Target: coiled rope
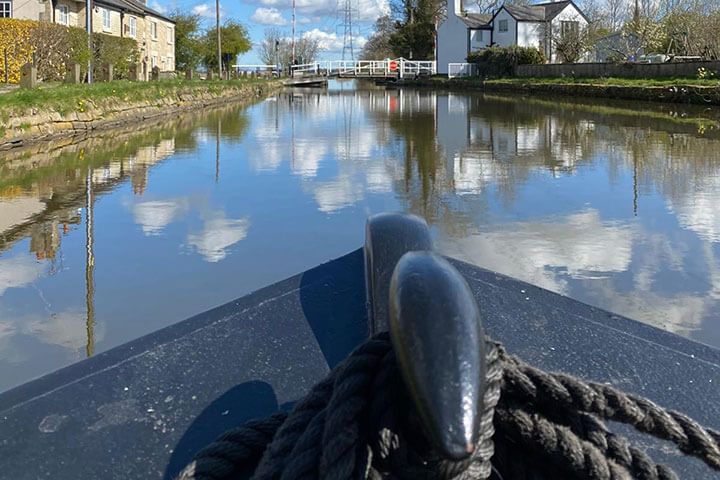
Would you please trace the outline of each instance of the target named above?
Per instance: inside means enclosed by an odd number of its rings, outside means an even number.
[[[620,479],[667,480],[679,478],[673,470],[657,463],[623,437],[609,432],[602,420],[610,420],[630,425],[639,431],[673,443],[683,453],[699,458],[712,469],[720,471],[720,433],[703,427],[682,413],[664,409],[646,399],[624,393],[606,385],[587,383],[569,375],[545,372],[507,354],[503,346],[488,339],[486,382],[480,439],[469,458],[458,462],[440,458],[427,439],[420,421],[403,385],[388,334],[382,332],[361,345],[300,401],[288,415],[282,412],[229,431],[198,453],[180,475],[178,480],[220,480],[249,477],[254,480],[347,479],[488,479],[493,473],[504,480],[567,478],[610,480]]]

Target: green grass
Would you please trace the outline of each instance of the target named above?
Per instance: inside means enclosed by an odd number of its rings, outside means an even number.
[[[6,119],[15,115],[20,115],[33,109],[40,109],[46,111],[56,111],[62,114],[74,111],[83,112],[89,108],[119,102],[154,101],[169,97],[176,98],[181,94],[200,92],[218,93],[222,90],[249,84],[267,82],[261,79],[244,79],[231,81],[167,80],[152,82],[117,81],[91,84],[47,84],[35,89],[17,89],[10,93],[0,94],[0,118]]]
[[[651,78],[639,79],[617,78],[572,78],[568,77],[562,78],[541,78],[531,77],[529,78],[509,78],[488,80],[487,83],[500,84],[534,84],[591,85],[614,86],[637,87],[658,87],[681,86],[697,86],[720,87],[720,79],[678,78]]]

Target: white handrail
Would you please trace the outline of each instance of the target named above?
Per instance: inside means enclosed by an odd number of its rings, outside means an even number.
[[[400,79],[408,76],[431,75],[436,73],[436,62],[430,61],[409,60],[401,57],[396,59],[345,61],[341,60],[316,62],[291,66],[291,74],[311,74],[327,76],[354,76],[363,77],[384,76],[388,77],[397,75]]]

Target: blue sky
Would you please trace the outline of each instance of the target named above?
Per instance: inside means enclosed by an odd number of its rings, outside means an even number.
[[[291,28],[291,0],[221,0],[221,18],[239,21],[247,28],[254,45],[262,41],[266,28],[279,28],[290,36]],[[298,36],[304,35],[318,38],[323,49],[321,59],[335,59],[341,56],[343,33],[337,13],[337,3],[344,0],[296,0],[296,30]],[[354,40],[356,55],[371,33],[374,21],[380,16],[389,12],[388,0],[353,0],[357,20]],[[198,13],[207,26],[214,25],[215,11],[215,0],[149,0],[149,6],[165,13],[176,10]],[[254,46],[253,50],[239,57],[239,62],[243,64],[256,64],[261,62]]]

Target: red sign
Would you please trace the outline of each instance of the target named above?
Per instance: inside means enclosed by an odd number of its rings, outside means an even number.
[[[389,67],[390,71],[397,71],[398,67],[398,62],[394,60],[391,60],[389,63]]]

